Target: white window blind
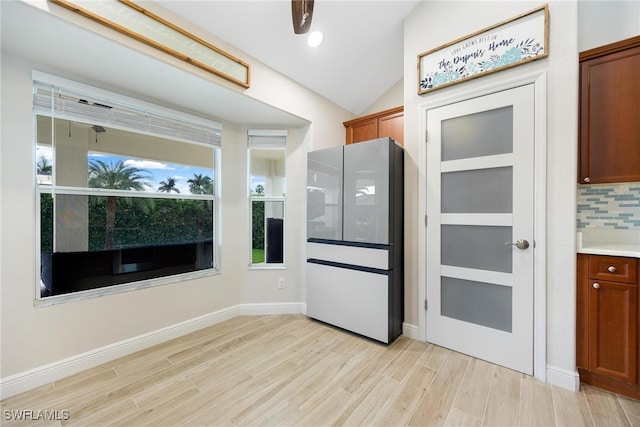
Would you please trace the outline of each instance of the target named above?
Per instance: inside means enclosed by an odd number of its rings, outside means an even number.
[[[112,98],[103,97],[66,88],[56,84],[38,81],[34,81],[33,90],[33,107],[34,113],[47,116],[72,120],[162,137],[166,137],[187,142],[220,146],[222,125],[218,123],[179,112],[172,113],[166,110],[161,113],[148,108],[141,108],[135,105],[128,105],[115,99],[119,97],[116,93]]]
[[[248,129],[248,146],[251,148],[282,148],[286,147],[286,142],[288,134],[288,130],[272,130],[252,129]]]

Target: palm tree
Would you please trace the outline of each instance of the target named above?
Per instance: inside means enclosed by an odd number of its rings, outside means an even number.
[[[89,174],[88,185],[92,188],[96,188],[143,191],[150,185],[143,180],[150,178],[150,173],[145,170],[125,165],[123,160],[108,164],[100,160],[91,160],[89,166]],[[113,249],[114,245],[114,237],[116,210],[116,196],[106,196],[106,216],[105,249]]]
[[[213,180],[208,176],[200,174],[194,174],[194,178],[187,180],[191,194],[213,194]]]
[[[52,165],[47,161],[46,157],[42,156],[38,159],[37,166],[37,174],[40,175],[51,175],[52,173]]]
[[[163,192],[170,193],[171,191],[175,191],[176,193],[180,193],[179,189],[175,187],[176,185],[177,180],[175,178],[169,177],[166,181],[162,181],[158,184],[161,186],[157,188],[159,192]]]

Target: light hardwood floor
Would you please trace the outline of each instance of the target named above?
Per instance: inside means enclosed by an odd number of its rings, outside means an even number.
[[[238,317],[2,401],[2,425],[172,426],[177,425],[244,426],[249,425],[298,426],[348,425],[353,426],[457,426],[584,426],[609,426],[640,425],[640,402],[586,386],[578,394],[545,384],[525,375],[433,345],[401,337],[388,347],[309,319],[301,315]],[[67,411],[70,419],[62,421],[7,421],[7,411],[38,410]]]

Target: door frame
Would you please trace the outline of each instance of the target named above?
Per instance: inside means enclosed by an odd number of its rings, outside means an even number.
[[[534,367],[534,377],[546,383],[546,211],[546,159],[547,149],[546,122],[547,110],[546,93],[547,89],[546,72],[538,72],[487,85],[458,93],[432,97],[429,101],[418,106],[419,122],[419,136],[418,153],[419,159],[418,188],[419,192],[418,203],[418,218],[424,225],[419,227],[418,246],[418,299],[419,303],[418,314],[418,332],[421,339],[426,342],[426,311],[424,305],[426,298],[426,264],[427,256],[426,239],[427,151],[427,112],[436,108],[529,84],[534,84],[534,243]]]

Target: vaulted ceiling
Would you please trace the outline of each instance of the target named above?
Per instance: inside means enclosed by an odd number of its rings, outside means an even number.
[[[287,0],[241,0],[229,1],[155,0],[161,6],[248,54],[293,80],[320,94],[351,112],[358,115],[403,77],[403,21],[416,5],[419,0],[315,0],[310,31],[320,30],[325,37],[320,47],[312,48],[307,45],[307,35],[294,35],[291,14],[291,2]]]

